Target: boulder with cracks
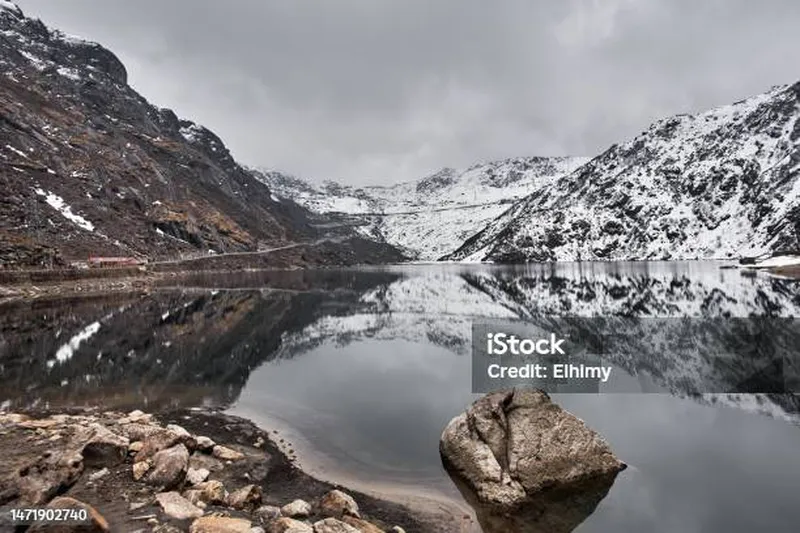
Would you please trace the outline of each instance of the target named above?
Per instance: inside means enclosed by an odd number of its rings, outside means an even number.
[[[474,508],[481,524],[486,532],[523,533],[566,533],[571,531],[590,515],[608,492],[619,472],[627,466],[615,456],[607,442],[581,420],[552,402],[545,392],[528,389],[514,389],[491,393],[478,400],[464,413],[454,418],[445,429],[440,439],[440,451],[444,465],[461,492]]]

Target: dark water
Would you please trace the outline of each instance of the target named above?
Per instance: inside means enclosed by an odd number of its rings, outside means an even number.
[[[176,290],[166,287],[146,296],[112,296],[0,307],[0,400],[6,407],[81,403],[154,408],[178,405],[222,405],[266,423],[278,422],[291,428],[327,464],[358,479],[454,493],[438,458],[438,438],[444,426],[476,397],[470,391],[470,325],[479,317],[535,320],[540,315],[697,317],[800,316],[800,284],[747,274],[712,263],[633,263],[629,264],[567,264],[543,267],[467,267],[440,265],[364,270],[254,274],[223,278],[196,277],[188,282],[194,289]],[[798,396],[707,395],[689,398],[674,384],[690,382],[705,361],[677,362],[666,355],[652,364],[664,366],[666,394],[557,395],[555,400],[602,434],[630,468],[618,477],[608,496],[576,532],[735,532],[800,530],[800,424]]]

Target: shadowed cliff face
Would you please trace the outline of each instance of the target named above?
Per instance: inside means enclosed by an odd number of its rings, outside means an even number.
[[[0,267],[60,265],[66,260],[96,255],[174,257],[186,252],[227,252],[251,250],[287,242],[312,241],[322,236],[310,222],[308,211],[288,200],[278,200],[265,185],[236,162],[221,139],[205,127],[178,118],[171,110],[155,107],[128,85],[125,68],[115,55],[98,44],[67,36],[23,15],[21,11],[0,7],[0,191]]]

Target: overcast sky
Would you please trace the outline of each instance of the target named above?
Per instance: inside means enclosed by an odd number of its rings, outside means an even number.
[[[117,54],[127,66],[131,84],[152,102],[200,123],[217,132],[242,163],[287,171],[310,179],[337,179],[350,184],[387,183],[421,177],[444,166],[463,167],[477,161],[529,155],[592,155],[645,129],[652,120],[668,115],[719,106],[800,78],[796,54],[800,47],[800,0],[102,0],[18,0],[23,10],[62,30],[100,42]]]

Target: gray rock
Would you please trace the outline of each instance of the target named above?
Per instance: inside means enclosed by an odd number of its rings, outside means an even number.
[[[189,467],[187,471],[186,477],[186,481],[191,485],[196,485],[203,482],[207,479],[210,474],[210,470],[203,468],[197,469]]]
[[[285,505],[281,509],[281,513],[284,517],[299,518],[307,518],[311,513],[312,508],[309,503],[301,499],[297,499]]]
[[[193,487],[191,492],[198,491],[199,493],[199,499],[208,504],[224,504],[227,499],[227,492],[222,482],[215,480],[209,480]]]
[[[168,424],[166,427],[167,430],[177,435],[180,440],[190,451],[194,451],[197,447],[197,441],[186,429],[179,425],[175,424]]]
[[[264,505],[255,510],[255,515],[263,522],[267,522],[275,519],[281,517],[281,509],[278,507],[270,505]]]
[[[354,527],[346,523],[334,518],[326,518],[314,523],[313,527],[314,529],[314,533],[360,533],[360,531]]]
[[[75,440],[78,444],[78,448],[82,453],[85,464],[91,466],[114,466],[122,462],[126,457],[130,442],[128,438],[114,433],[100,423],[94,423],[76,435]]]
[[[190,467],[197,469],[206,469],[213,473],[224,469],[224,465],[222,461],[204,453],[200,453],[194,452],[190,458]]]
[[[160,451],[172,447],[181,442],[181,438],[178,434],[166,429],[161,428],[144,438],[142,447],[136,454],[135,461],[142,461],[151,457]]]
[[[217,516],[207,516],[194,521],[190,527],[190,533],[251,533],[251,524],[250,520],[239,518],[233,518]]]
[[[258,486],[250,484],[235,491],[229,494],[226,499],[227,505],[237,510],[248,509],[252,509],[257,507],[261,504],[262,498],[262,489]]]
[[[210,453],[216,444],[213,440],[207,437],[203,436],[196,437],[197,448],[199,451],[208,452]]]
[[[215,445],[212,450],[212,455],[218,459],[228,461],[226,460],[235,461],[244,458],[244,454],[230,448],[223,446],[219,445]]]
[[[168,489],[173,488],[180,484],[184,479],[188,467],[189,455],[188,451],[183,444],[179,444],[168,449],[157,452],[152,458],[153,466],[152,470],[147,475],[146,480],[149,484],[164,487]]]
[[[84,466],[83,459],[80,453],[76,451],[63,451],[61,452],[48,452],[33,462],[21,468],[14,479],[19,499],[15,504],[19,506],[30,505],[41,505],[47,502],[55,495],[67,489],[77,481],[83,471]]]
[[[153,435],[165,430],[160,426],[152,424],[136,423],[126,423],[119,426],[119,431],[131,441],[143,441]]]
[[[268,525],[267,530],[268,533],[314,533],[314,530],[312,526],[306,523],[286,517],[282,517],[273,521]]]
[[[357,504],[351,496],[339,490],[332,490],[324,495],[320,501],[320,510],[323,516],[332,517],[340,517],[347,515],[359,517],[359,509]]]
[[[156,495],[156,500],[162,508],[165,514],[175,519],[182,520],[201,517],[203,515],[203,511],[184,498],[178,492],[164,492]]]
[[[89,475],[89,480],[92,481],[96,481],[106,476],[110,473],[109,469],[104,467],[104,468],[93,473]]]
[[[478,400],[464,413],[454,418],[445,429],[440,440],[440,452],[446,468],[467,500],[475,507],[480,523],[487,532],[513,531],[557,533],[571,531],[588,516],[607,493],[618,473],[626,467],[613,453],[608,444],[582,421],[553,403],[545,392],[526,389],[513,389],[489,394]]]

